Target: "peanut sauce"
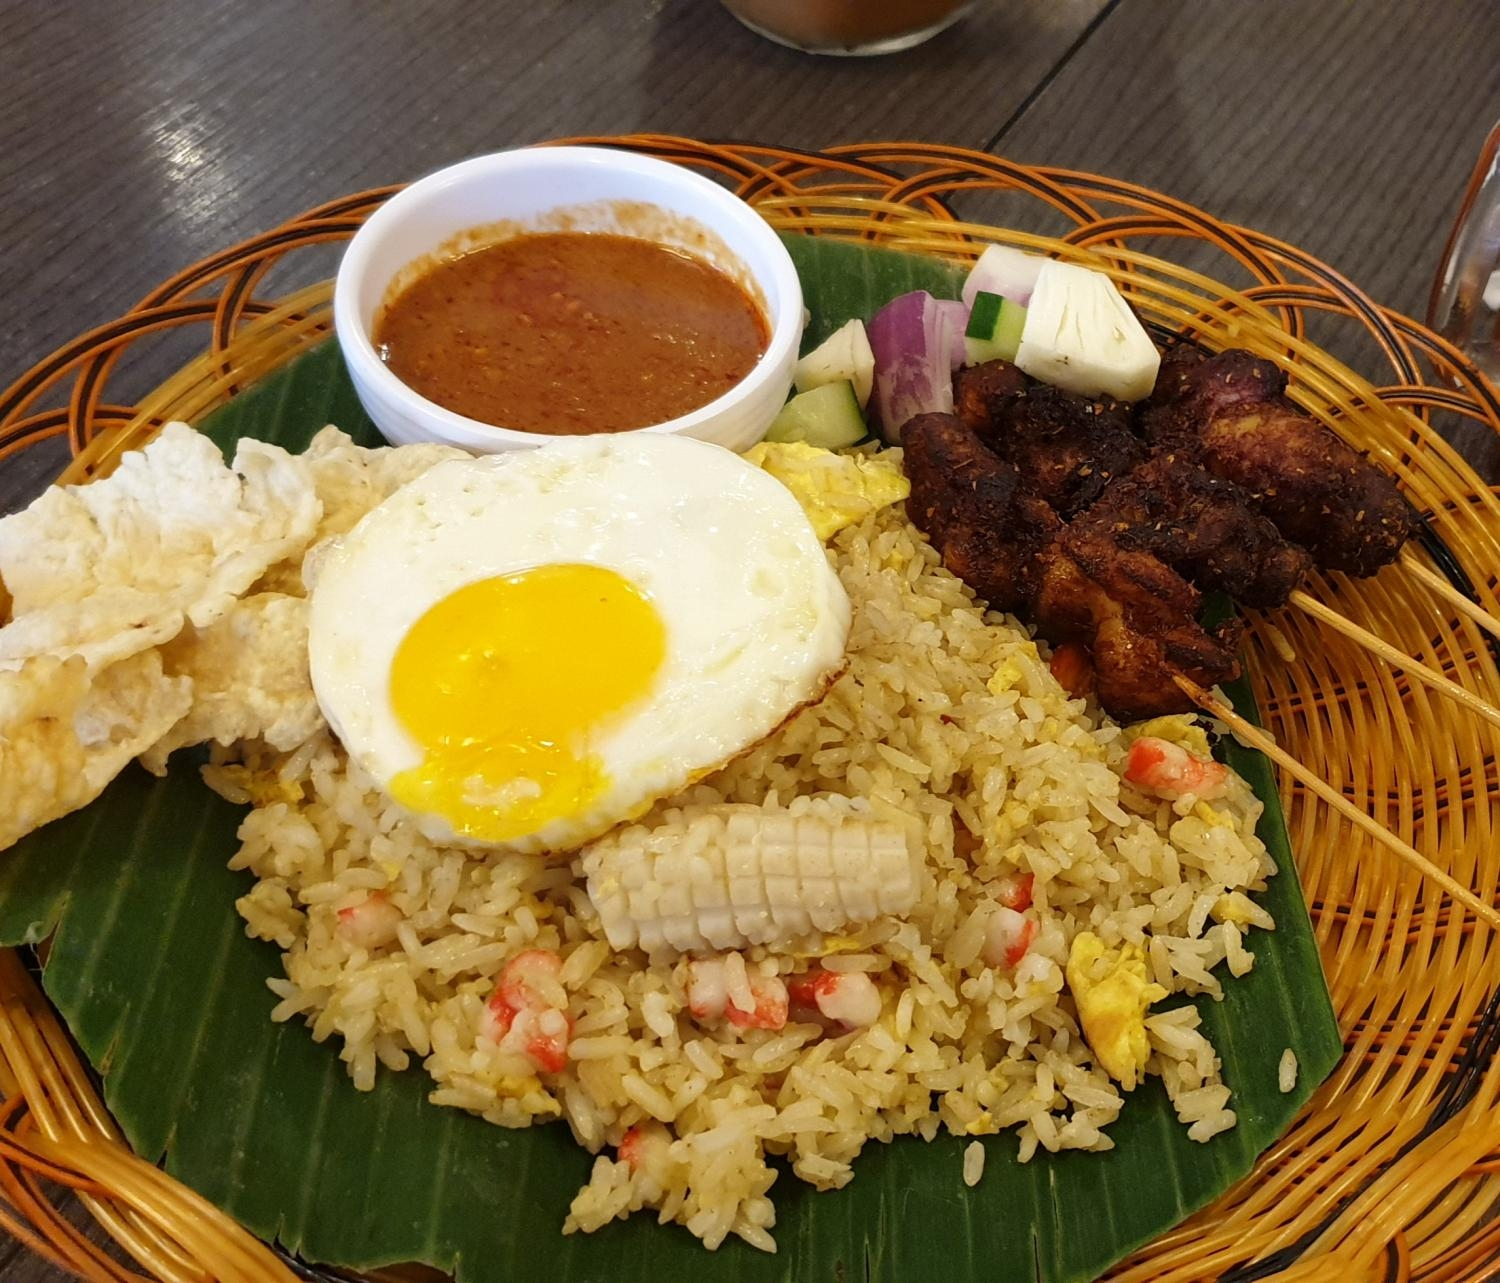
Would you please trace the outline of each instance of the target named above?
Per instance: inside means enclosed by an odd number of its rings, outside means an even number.
[[[439,262],[385,304],[375,322],[374,343],[391,370],[415,391],[449,410],[486,423],[541,434],[579,434],[627,430],[656,424],[696,410],[726,392],[748,374],[768,346],[768,326],[759,308],[733,279],[704,261],[659,243],[612,234],[562,232],[521,235]]]

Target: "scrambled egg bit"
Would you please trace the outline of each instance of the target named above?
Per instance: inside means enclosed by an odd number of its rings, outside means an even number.
[[[839,453],[803,443],[760,442],[742,456],[782,482],[798,500],[819,538],[826,541],[843,528],[856,524],[874,511],[906,498],[911,488],[898,462],[877,456]]]
[[[1274,922],[1269,914],[1242,892],[1236,891],[1219,896],[1209,913],[1216,922],[1231,923],[1242,930],[1252,927],[1260,927],[1264,929],[1274,929]]]
[[[998,696],[1020,685],[1027,675],[1027,668],[1023,666],[1023,659],[1026,665],[1040,665],[1040,657],[1035,644],[1029,642],[1017,647],[1016,653],[1000,661],[985,685],[990,693]]]
[[[1151,1004],[1167,996],[1167,990],[1148,980],[1145,954],[1139,945],[1126,944],[1117,950],[1108,949],[1097,935],[1086,931],[1074,936],[1066,968],[1067,981],[1076,1003],[1085,1037],[1099,1065],[1126,1090],[1132,1090],[1141,1079],[1150,1052],[1144,1018]]]
[[[1194,715],[1162,715],[1125,728],[1125,737],[1128,741],[1143,737],[1154,737],[1174,744],[1200,757],[1207,758],[1211,756],[1211,747],[1206,731],[1196,721]]]

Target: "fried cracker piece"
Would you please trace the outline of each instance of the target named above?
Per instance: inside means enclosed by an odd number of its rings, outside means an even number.
[[[37,656],[8,671],[0,671],[0,850],[7,848],[29,832],[92,801],[125,765],[182,717],[192,702],[190,680],[165,675],[158,652],[147,650],[91,676],[82,657]]]
[[[63,601],[21,615],[0,629],[0,669],[14,669],[34,657],[81,658],[89,671],[96,671],[162,644],[181,631],[185,618],[182,609],[164,604],[158,594],[129,587],[104,587],[82,601]]]
[[[321,516],[321,505],[305,467],[279,447],[247,439],[240,443],[232,468],[225,465],[217,446],[185,424],[171,423],[143,450],[126,453],[113,475],[85,486],[54,487],[23,511],[0,520],[0,575],[11,594],[13,619],[60,606],[76,606],[104,591],[127,589],[157,596],[162,611],[178,610],[197,627],[209,626],[271,565],[305,550]],[[63,621],[46,625],[56,654],[82,654],[101,617],[90,613],[88,634],[71,634]],[[66,618],[78,623],[76,610]]]
[[[242,599],[213,624],[203,629],[189,627],[160,649],[167,674],[192,682],[192,708],[140,757],[143,765],[154,773],[164,775],[168,756],[178,748],[211,741],[227,746],[240,740],[263,739],[275,750],[293,749],[325,726],[311,683],[307,653],[307,600],[279,593],[261,593]]]
[[[329,538],[348,532],[371,509],[442,460],[470,457],[460,449],[433,442],[391,447],[367,448],[356,445],[349,436],[331,424],[320,431],[297,460],[305,470],[322,505],[322,516],[309,543],[313,559]],[[311,586],[313,564],[305,566],[301,552],[271,568],[256,586],[259,590],[301,595]]]
[[[309,472],[324,511],[313,541],[347,532],[373,507],[441,461],[471,457],[461,449],[432,442],[375,449],[360,447],[335,426],[329,425],[318,433],[300,457]]]

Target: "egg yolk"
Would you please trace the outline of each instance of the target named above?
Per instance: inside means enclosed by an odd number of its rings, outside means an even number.
[[[392,662],[390,692],[396,717],[425,753],[421,764],[398,773],[391,782],[392,795],[412,809],[444,816],[458,833],[482,841],[504,841],[532,833],[555,819],[576,814],[603,795],[610,782],[592,745],[650,692],[666,653],[666,629],[646,594],[613,570],[585,564],[555,564],[469,583],[433,605],[404,636]]]

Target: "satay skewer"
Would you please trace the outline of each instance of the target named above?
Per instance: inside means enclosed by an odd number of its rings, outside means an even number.
[[[1411,551],[1403,551],[1400,560],[1403,568],[1450,605],[1493,636],[1500,637],[1500,619],[1473,602],[1445,578],[1424,564]]]
[[[1193,631],[1192,588],[1222,590],[1249,607],[1289,604],[1500,729],[1500,709],[1295,587],[1313,565],[1363,577],[1398,559],[1417,518],[1392,479],[1308,417],[1278,400],[1285,378],[1267,363],[1233,350],[1178,371],[1190,413],[1173,415],[1171,400],[1146,411],[1151,448],[1145,449],[1119,407],[1032,385],[1012,366],[995,361],[963,370],[955,383],[955,415],[920,415],[902,427],[919,526],[935,541],[946,565],[995,605],[1027,609],[1052,640],[1083,633],[1100,675],[1098,694],[1104,709],[1129,721],[1182,703],[1169,682],[1174,670],[1213,685],[1213,664],[1233,660],[1229,648]],[[1107,687],[1097,645],[1101,628],[1117,617],[1133,643],[1109,648],[1110,679]],[[1149,644],[1174,629],[1175,659]],[[1307,520],[1307,512],[1340,513],[1357,502],[1348,520]],[[1027,519],[1020,508],[1029,502],[1048,519]],[[1291,463],[1267,455],[1280,441]]]
[[[1339,791],[1279,746],[1270,735],[1241,717],[1225,704],[1189,678],[1179,675],[1173,678],[1179,688],[1203,710],[1225,724],[1238,741],[1265,754],[1285,772],[1365,833],[1425,877],[1439,885],[1456,901],[1494,928],[1500,929],[1500,909],[1481,900],[1476,894],[1353,804]]]
[[[1290,595],[1288,602],[1437,693],[1459,704],[1496,727],[1500,727],[1500,710],[1488,702],[1323,604],[1299,588]]]

